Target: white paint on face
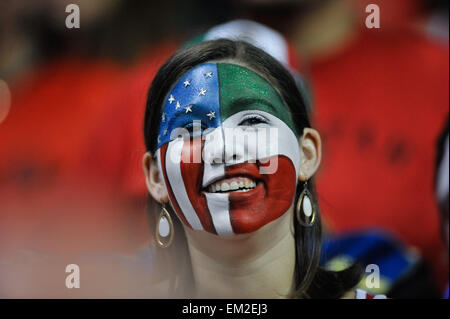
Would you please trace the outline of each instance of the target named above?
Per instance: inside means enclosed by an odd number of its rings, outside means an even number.
[[[225,193],[205,193],[207,201],[208,208],[211,214],[212,220],[215,228],[219,236],[230,236],[234,235],[230,219],[229,204],[229,194]]]
[[[204,144],[202,152],[202,157],[204,165],[204,171],[202,184],[204,188],[205,187],[218,178],[224,176],[225,172],[225,165],[223,160],[224,144],[223,132],[222,127],[219,127],[204,136]]]
[[[298,175],[300,160],[300,151],[297,138],[292,130],[281,120],[272,114],[258,110],[246,110],[235,114],[230,117],[219,127],[204,135],[204,144],[202,152],[202,158],[204,169],[202,184],[204,188],[213,181],[225,177],[226,171],[226,166],[247,162],[263,161],[268,158],[283,155],[290,159],[294,165],[296,174]],[[181,172],[181,158],[185,139],[180,138],[169,142],[166,155],[166,175],[176,201],[186,219],[193,229],[198,230],[203,229],[197,213],[189,199]],[[234,235],[231,224],[229,208],[229,193],[205,193],[207,205],[215,228],[219,236],[229,236]],[[252,126],[245,126],[239,125],[243,119],[252,114],[256,114],[267,119],[267,123],[259,124]],[[258,135],[258,131],[265,130],[276,130],[276,134],[265,134],[265,139]],[[158,149],[157,155],[160,164],[160,153]]]
[[[277,117],[269,113],[258,110],[247,110],[236,113],[223,122],[225,143],[225,158],[234,158],[235,160],[231,161],[227,161],[226,165],[232,165],[248,161],[256,160],[263,161],[275,155],[283,155],[287,157],[292,161],[296,171],[296,175],[298,175],[300,160],[300,152],[298,140],[293,131],[281,120]],[[253,114],[263,116],[269,123],[255,125],[254,127],[249,127],[246,131],[245,127],[239,125],[243,119]],[[242,137],[247,136],[247,141]],[[234,153],[228,153],[226,152],[234,151]]]
[[[203,228],[197,214],[194,209],[189,199],[181,173],[181,159],[184,143],[184,139],[177,139],[170,142],[169,143],[166,154],[165,162],[167,178],[172,189],[174,196],[186,219],[193,229],[198,230],[202,230]]]

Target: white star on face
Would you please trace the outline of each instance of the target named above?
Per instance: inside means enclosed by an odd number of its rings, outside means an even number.
[[[207,78],[211,78],[212,76],[212,72],[207,72],[207,74],[206,72],[204,76]]]
[[[176,109],[179,109],[181,106],[180,102],[178,100],[176,104]]]
[[[162,122],[165,122],[166,118],[166,114],[164,112],[162,115]]]
[[[166,136],[168,131],[167,128],[163,131],[163,135]]]
[[[186,113],[191,112],[192,112],[192,105],[189,105],[184,108],[186,111]]]
[[[187,80],[183,82],[184,86],[186,87],[190,85],[191,84],[189,80]]]
[[[175,99],[173,95],[170,95],[169,99],[168,100],[171,105],[172,103]]]
[[[199,97],[200,95],[205,96],[205,95],[207,91],[206,89],[202,88],[201,89],[199,93]]]
[[[207,114],[205,115],[208,116],[211,121],[214,117],[215,119],[215,112],[213,111],[211,111]]]

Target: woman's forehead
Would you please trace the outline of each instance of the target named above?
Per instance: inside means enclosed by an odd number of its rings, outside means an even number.
[[[281,119],[295,132],[295,127],[288,108],[284,103],[277,90],[264,78],[250,69],[240,65],[220,62],[221,63],[206,63],[197,66],[182,75],[167,96],[164,102],[158,141],[158,147],[170,140],[170,133],[174,128],[184,127],[187,123],[191,123],[195,120],[202,122],[202,126],[210,128],[218,127],[230,116],[244,110],[257,110],[269,113]]]

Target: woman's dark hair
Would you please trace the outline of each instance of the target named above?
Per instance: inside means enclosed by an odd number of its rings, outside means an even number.
[[[288,107],[297,130],[300,136],[305,127],[311,127],[303,98],[300,93],[292,76],[278,61],[268,54],[252,45],[245,42],[221,39],[212,41],[207,41],[191,47],[180,49],[160,68],[153,81],[149,90],[144,121],[144,134],[147,151],[155,154],[163,102],[169,91],[179,78],[191,69],[200,64],[213,61],[226,61],[235,62],[247,66],[263,76],[277,89]],[[301,298],[338,298],[355,286],[359,282],[361,272],[359,267],[355,265],[343,271],[337,272],[326,270],[319,266],[322,232],[320,213],[313,227],[304,227],[299,224],[294,216],[296,251],[295,282],[296,291],[292,297]],[[183,230],[179,236],[181,227],[178,218],[173,218],[176,223],[177,239],[171,246],[186,246],[186,240]],[[149,198],[149,214],[153,230],[156,217],[159,212],[156,202]],[[169,263],[164,267],[173,267],[174,264],[179,266],[181,256],[177,256],[177,262],[169,256],[169,252],[163,252],[166,256],[164,263]],[[318,208],[313,181],[310,180],[307,185]],[[303,184],[297,187],[295,200],[297,200],[302,190]],[[186,272],[191,270],[185,267]],[[174,252],[175,248],[170,247]],[[185,258],[189,258],[188,253]]]

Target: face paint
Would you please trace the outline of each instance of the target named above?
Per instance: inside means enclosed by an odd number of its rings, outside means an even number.
[[[262,77],[247,68],[232,64],[222,63],[209,63],[197,66],[181,77],[167,97],[163,110],[159,132],[157,153],[171,204],[179,217],[185,225],[193,229],[206,231],[223,236],[253,232],[284,214],[292,204],[295,192],[300,154],[298,139],[289,109],[285,106],[277,91]],[[192,128],[194,120],[201,123],[202,134],[196,134]],[[276,169],[269,174],[264,174],[264,168],[276,162]],[[179,137],[180,128],[189,134]],[[200,155],[198,161],[193,161],[195,154]]]

